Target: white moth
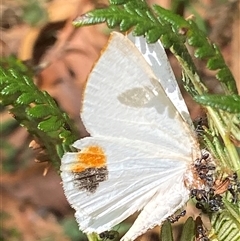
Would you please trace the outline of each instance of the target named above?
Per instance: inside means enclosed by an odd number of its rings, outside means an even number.
[[[81,114],[82,119],[86,128],[91,135],[75,142],[73,146],[80,150],[78,153],[67,153],[62,157],[61,174],[65,194],[70,204],[76,211],[75,215],[80,228],[85,233],[101,233],[112,228],[137,211],[140,211],[137,219],[122,240],[133,240],[148,230],[160,224],[185,204],[189,198],[189,189],[200,187],[201,183],[195,180],[196,176],[192,167],[194,160],[201,157],[201,152],[193,130],[189,114],[181,94],[164,50],[160,42],[153,44],[147,44],[145,38],[141,37],[125,36],[119,33],[113,32],[110,37],[109,41],[89,76],[84,93]]]

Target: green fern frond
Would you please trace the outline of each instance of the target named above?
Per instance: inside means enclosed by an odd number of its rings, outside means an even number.
[[[195,48],[195,54],[194,54],[196,58],[203,59],[207,60],[207,64],[206,67],[211,70],[219,70],[216,75],[216,77],[223,85],[224,89],[228,94],[232,94],[237,93],[236,82],[235,84],[234,78],[226,64],[221,53],[216,45],[211,43],[208,39],[205,33],[199,29],[195,22],[191,20],[188,21],[170,11],[156,5],[153,7],[158,16],[159,19],[163,19],[170,23],[175,32],[179,32],[179,30],[184,29],[186,32],[186,39],[189,45]],[[180,55],[180,53],[177,54]]]
[[[206,95],[196,96],[194,98],[196,102],[200,103],[202,105],[206,106],[210,106],[217,109],[220,109],[227,112],[235,114],[240,114],[240,96],[238,95],[209,95],[210,94]]]
[[[195,57],[202,59],[207,59],[207,65],[205,66],[211,70],[219,70],[216,75],[216,78],[221,82],[226,93],[230,94],[237,93],[237,89],[234,79],[221,54],[216,45],[209,42],[207,37],[192,20],[188,21],[177,15],[155,4],[152,9],[142,0],[121,0],[117,1],[110,1],[110,6],[105,9],[99,9],[93,10],[81,16],[74,21],[74,26],[80,26],[89,25],[106,22],[109,28],[113,28],[119,25],[120,31],[127,31],[133,28],[133,33],[138,36],[145,35],[148,42],[152,43],[157,41],[161,37],[162,42],[166,48],[171,48],[171,50],[179,60],[184,70],[185,64],[189,67],[185,71],[193,83],[197,81],[196,70],[188,53],[184,44],[186,41],[195,48]],[[206,90],[205,89],[202,85],[197,88],[199,94]],[[187,32],[184,36],[179,33],[181,29]]]
[[[46,149],[50,161],[59,169],[60,163],[60,158],[64,152],[72,150],[70,146],[78,137],[75,133],[76,131],[71,120],[61,111],[53,99],[45,92],[40,91],[35,85],[31,77],[31,74],[25,66],[16,59],[12,58],[1,61],[0,74],[0,98],[1,104],[5,106],[12,105],[13,107],[9,110],[17,121],[29,131]]]
[[[149,42],[156,42],[161,35],[162,30],[161,29],[161,25],[145,1],[141,0],[134,0],[130,1],[111,1],[111,5],[105,9],[96,9],[89,12],[83,15],[76,19],[73,23],[76,27],[101,23],[106,22],[109,28],[114,28],[119,25],[120,31],[127,31],[134,27],[133,31],[135,35],[145,35]]]

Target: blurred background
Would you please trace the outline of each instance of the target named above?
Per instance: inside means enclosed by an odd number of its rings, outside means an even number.
[[[34,80],[36,84],[40,89],[48,91],[56,101],[60,107],[68,113],[75,122],[79,130],[79,137],[85,137],[87,133],[79,117],[82,90],[87,77],[94,63],[98,58],[101,50],[107,41],[110,31],[104,24],[75,29],[71,23],[76,17],[94,8],[103,8],[109,3],[105,0],[24,0],[2,0],[0,4],[0,50],[1,58],[13,55],[35,67],[36,73]],[[19,126],[17,122],[10,116],[6,108],[0,107],[1,132],[0,147],[0,161],[1,179],[0,183],[1,193],[0,222],[1,228],[0,241],[56,241],[71,241],[86,240],[85,236],[79,231],[73,215],[73,211],[69,206],[64,196],[58,172],[46,162],[39,162],[29,145],[32,139],[25,129]],[[198,25],[209,36],[210,40],[218,44],[228,65],[237,81],[238,88],[240,92],[240,39],[239,0],[174,0],[170,1],[164,0],[148,0],[149,4],[156,3],[181,15],[187,17],[193,14]],[[196,60],[196,64],[202,78],[211,91],[218,93],[222,90],[214,79],[214,73],[204,68],[204,63]],[[202,116],[203,110],[193,102],[183,90],[183,94],[188,106],[193,120]],[[181,70],[173,56],[169,55],[172,66],[178,80],[181,79]],[[141,240],[157,240],[158,233],[153,231],[146,234]],[[133,219],[131,218],[116,229],[121,233],[125,231]],[[177,230],[181,222],[175,225]]]

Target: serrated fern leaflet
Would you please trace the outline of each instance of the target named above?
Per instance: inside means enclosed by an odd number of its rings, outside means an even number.
[[[214,108],[229,112],[229,113],[240,114],[240,96],[238,95],[200,95],[202,96],[197,96],[196,95],[195,100],[199,103],[206,106],[210,106]]]
[[[183,42],[187,41],[192,46],[196,48],[195,53],[195,57],[207,60],[207,67],[211,70],[219,70],[216,75],[216,77],[222,84],[226,92],[230,94],[238,93],[234,79],[221,54],[216,45],[210,43],[207,37],[197,26],[194,21],[190,20],[188,21],[177,15],[157,5],[154,5],[152,10],[144,1],[135,0],[121,1],[110,1],[111,5],[105,9],[97,9],[89,12],[81,16],[74,21],[74,26],[79,26],[96,24],[106,22],[109,28],[120,27],[120,31],[127,31],[133,28],[133,32],[136,36],[145,35],[149,43],[156,42],[160,37],[164,45],[169,48],[172,47],[173,53],[179,58],[187,62],[187,64],[191,71],[190,77],[194,79],[195,69],[189,57],[187,57],[187,51],[182,47]],[[182,28],[187,34],[181,35],[180,33]],[[199,94],[201,94],[201,90],[199,90]]]
[[[10,59],[2,61],[0,71],[0,80],[1,78],[0,87],[0,99],[2,104],[6,106],[10,105],[14,106],[9,110],[20,124],[26,127],[28,131],[40,141],[47,152],[50,160],[58,168],[60,164],[60,158],[63,153],[68,150],[71,150],[70,144],[77,139],[76,131],[71,120],[62,112],[60,110],[53,99],[45,92],[41,92],[35,85],[29,76],[31,75],[23,64],[16,59],[10,57]],[[65,128],[66,124],[69,128]]]

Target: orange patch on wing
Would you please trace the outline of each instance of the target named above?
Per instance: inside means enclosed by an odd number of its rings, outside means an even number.
[[[106,166],[106,156],[103,149],[99,146],[90,146],[81,150],[78,154],[77,159],[77,163],[73,165],[72,171],[78,173],[76,172],[81,172],[88,168],[99,168],[105,166]]]

